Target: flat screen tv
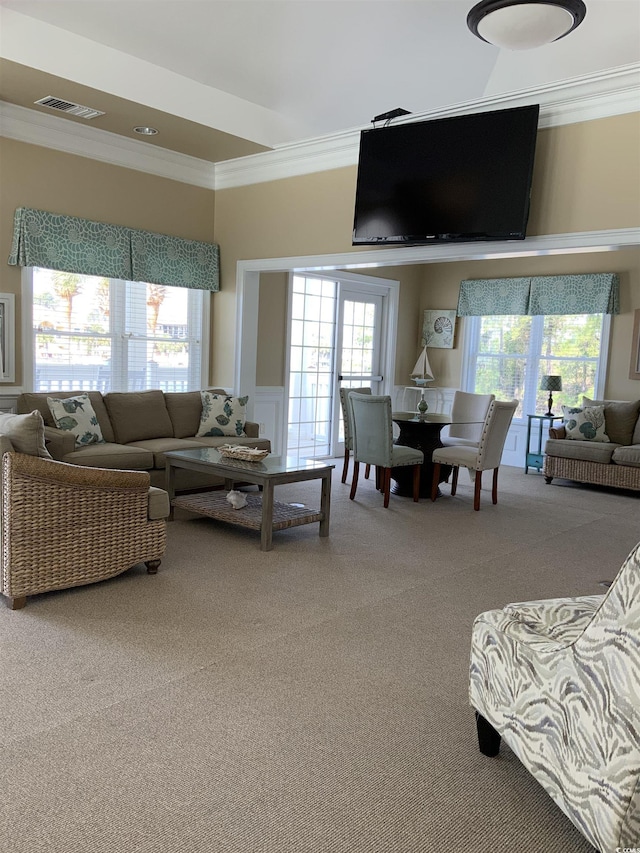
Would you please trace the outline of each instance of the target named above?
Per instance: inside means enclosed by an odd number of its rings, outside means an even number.
[[[436,243],[525,239],[540,105],[521,107],[362,130],[360,143],[352,245],[420,245]]]

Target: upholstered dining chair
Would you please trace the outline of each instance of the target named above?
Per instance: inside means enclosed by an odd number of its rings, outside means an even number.
[[[606,594],[513,603],[480,614],[474,621],[471,641],[469,699],[475,712],[479,747],[483,755],[496,756],[502,739],[589,842],[601,853],[636,849],[640,841],[640,607],[640,545],[634,547]]]
[[[410,447],[394,445],[391,397],[355,394],[348,394],[348,401],[352,414],[354,457],[354,462],[350,500],[355,498],[358,483],[359,463],[363,463],[376,466],[376,485],[384,495],[384,507],[388,508],[390,495],[391,468],[409,465],[413,466],[413,498],[416,503],[419,499],[421,467],[424,461],[424,455],[422,451]]]
[[[483,425],[491,402],[495,400],[495,394],[478,394],[457,390],[454,394],[451,412],[451,424],[442,430],[440,440],[444,446],[478,446],[482,432]]]
[[[465,446],[461,445],[437,448],[432,454],[433,470],[432,491],[431,496],[433,501],[437,499],[441,465],[449,465],[453,467],[451,486],[451,496],[456,495],[459,466],[475,471],[474,486],[474,510],[479,510],[482,481],[482,471],[493,470],[492,496],[493,505],[497,503],[498,471],[508,430],[519,402],[515,399],[511,401],[492,401],[489,406],[478,445]]]
[[[371,387],[351,388],[344,388],[340,387],[339,391],[343,422],[344,436],[344,459],[342,477],[341,483],[345,483],[347,478],[350,458],[350,456],[353,451],[353,429],[351,421],[352,417],[348,404],[348,394],[355,393],[372,395]],[[365,471],[365,478],[368,479],[371,466],[367,465]]]

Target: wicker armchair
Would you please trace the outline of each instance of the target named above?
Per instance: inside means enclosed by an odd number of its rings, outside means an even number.
[[[167,494],[160,489],[149,489],[149,475],[145,472],[114,470],[76,466],[15,452],[6,452],[2,457],[1,535],[2,539],[0,592],[8,598],[11,610],[24,607],[28,595],[92,583],[118,575],[136,564],[144,562],[149,573],[156,573],[166,545],[166,517],[169,511]]]

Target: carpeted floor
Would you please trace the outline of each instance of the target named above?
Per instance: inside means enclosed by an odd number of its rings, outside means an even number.
[[[274,551],[259,551],[259,534],[181,513],[170,526],[168,550],[157,577],[138,567],[110,582],[32,598],[21,612],[0,607],[2,790],[0,848],[4,853],[356,853],[592,853],[588,844],[505,746],[496,760],[480,755],[466,692],[470,630],[475,614],[511,601],[604,592],[598,581],[612,578],[639,537],[640,496],[560,483],[546,485],[540,475],[502,467],[499,504],[494,507],[485,489],[480,512],[472,511],[472,488],[463,471],[455,499],[446,494],[435,503],[392,497],[388,511],[370,481],[361,481],[355,503],[350,501],[338,465],[334,473],[331,536],[320,540],[317,524],[274,534]],[[318,505],[319,483],[280,487],[277,499]]]

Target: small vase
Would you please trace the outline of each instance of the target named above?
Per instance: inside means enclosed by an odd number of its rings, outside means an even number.
[[[428,409],[428,405],[425,399],[421,397],[421,399],[418,403],[417,408],[420,415],[423,416],[425,415]]]

